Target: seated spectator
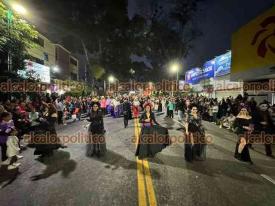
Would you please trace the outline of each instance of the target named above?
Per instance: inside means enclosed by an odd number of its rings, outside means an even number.
[[[34,127],[38,125],[39,125],[39,121],[37,120],[39,120],[39,116],[38,111],[37,113],[35,107],[32,107],[31,110],[31,112],[29,112],[29,120],[31,125],[29,126]]]
[[[8,137],[9,136],[11,131],[15,128],[13,122],[11,113],[7,112],[3,112],[1,115],[0,132],[0,143],[2,155],[2,160],[4,163],[6,159],[7,161],[6,151],[7,153],[7,145],[6,145]]]
[[[220,126],[220,128],[224,127],[225,128],[231,130],[236,117],[231,113],[232,114],[228,115],[221,119]]]

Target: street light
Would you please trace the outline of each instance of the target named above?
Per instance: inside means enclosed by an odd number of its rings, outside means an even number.
[[[51,80],[54,78],[56,78],[56,74],[59,73],[60,73],[60,68],[57,66],[55,66],[51,68],[50,71],[51,76]]]
[[[133,75],[135,74],[135,70],[134,70],[131,68],[129,72]]]
[[[114,83],[115,79],[115,77],[111,75],[111,76],[108,77],[109,87],[109,93],[110,91],[110,84],[113,83]]]
[[[172,63],[170,66],[170,70],[172,73],[176,73],[176,79],[178,85],[179,76],[179,72],[180,68],[181,67],[179,63]],[[172,97],[173,95],[173,85],[172,87]]]
[[[58,66],[54,66],[52,69],[53,72],[56,73],[60,72],[60,68]]]
[[[113,83],[115,80],[114,76],[109,76],[108,80],[110,82],[108,83]]]
[[[25,8],[21,5],[17,3],[13,3],[11,6],[13,10],[19,14],[24,15],[28,14],[27,13],[27,12],[26,8]]]
[[[133,85],[132,87],[133,83],[132,82],[134,78],[135,70],[131,68],[129,72],[130,72],[131,76],[130,81],[130,89],[132,92],[133,89]]]
[[[173,63],[170,67],[170,69],[172,73],[176,73],[177,75],[177,82],[178,80],[178,75],[180,68],[180,64],[178,63]]]

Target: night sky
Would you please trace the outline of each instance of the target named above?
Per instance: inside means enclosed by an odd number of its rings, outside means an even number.
[[[194,41],[194,47],[190,52],[190,53],[184,61],[184,70],[190,69],[193,67],[201,66],[204,62],[224,53],[228,50],[230,50],[231,38],[232,33],[266,10],[270,8],[275,4],[275,0],[204,0],[199,3],[199,8],[193,18],[193,22],[195,22],[197,28],[202,32],[202,36]],[[57,33],[67,33],[70,31],[65,31],[63,28],[55,27],[53,22],[49,22],[44,12],[34,9],[34,5],[28,4],[35,18],[29,20],[38,26],[39,30],[48,35],[54,42],[60,42],[57,38],[56,31],[60,31]],[[169,9],[169,0],[128,0],[128,15],[130,19],[136,14],[146,15],[149,9],[150,2],[160,2],[165,9]],[[25,3],[32,1],[30,0],[26,0]]]
[[[185,70],[198,66],[201,66],[204,62],[224,53],[228,50],[230,50],[231,38],[231,34],[243,25],[244,25],[263,12],[271,7],[275,2],[275,0],[205,0],[199,4],[199,10],[193,19],[197,26],[203,34],[203,35],[194,42],[194,46],[184,63]],[[150,0],[129,0],[129,5],[128,9],[130,17],[139,12],[144,13],[147,5]],[[145,7],[144,11],[141,11],[141,5]],[[170,2],[166,0],[158,0],[161,1]]]
[[[207,0],[201,6],[202,11],[198,13],[196,19],[200,22],[199,27],[203,33],[203,36],[196,41],[194,48],[187,59],[187,64],[189,67],[201,65],[203,62],[221,54],[224,53],[231,48],[231,34],[260,14],[271,7],[275,1],[273,0],[215,0]]]

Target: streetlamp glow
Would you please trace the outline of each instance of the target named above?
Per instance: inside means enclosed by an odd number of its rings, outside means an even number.
[[[19,14],[24,15],[28,14],[27,13],[27,10],[21,5],[17,3],[13,3],[12,6],[13,10]]]
[[[134,70],[131,68],[129,72],[133,75],[135,74],[135,70]]]
[[[170,68],[169,68],[172,73],[176,73],[176,87],[178,88],[179,75],[179,71],[181,66],[179,63],[175,62],[176,63],[172,63],[170,66]],[[172,86],[172,96],[174,96],[174,89]]]
[[[171,65],[171,72],[176,73],[179,71],[180,65],[177,63],[175,63]]]
[[[113,83],[115,80],[114,76],[109,76],[108,81],[111,83]]]
[[[55,66],[52,68],[53,72],[58,73],[60,70],[58,66]]]

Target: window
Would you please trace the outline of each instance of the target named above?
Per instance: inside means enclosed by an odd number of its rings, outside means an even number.
[[[44,52],[44,59],[45,61],[49,61],[49,57],[48,53]]]
[[[77,74],[73,73],[71,73],[71,80],[73,80],[77,81]]]
[[[30,59],[31,61],[44,65],[44,60],[42,60],[36,57],[31,56]]]
[[[70,63],[76,66],[77,66],[77,61],[75,59],[71,58],[70,59]]]
[[[34,42],[42,47],[44,47],[44,39],[42,39],[42,38],[38,36],[38,37],[34,39]]]
[[[58,50],[56,46],[55,51],[55,59],[57,62],[58,58]]]

